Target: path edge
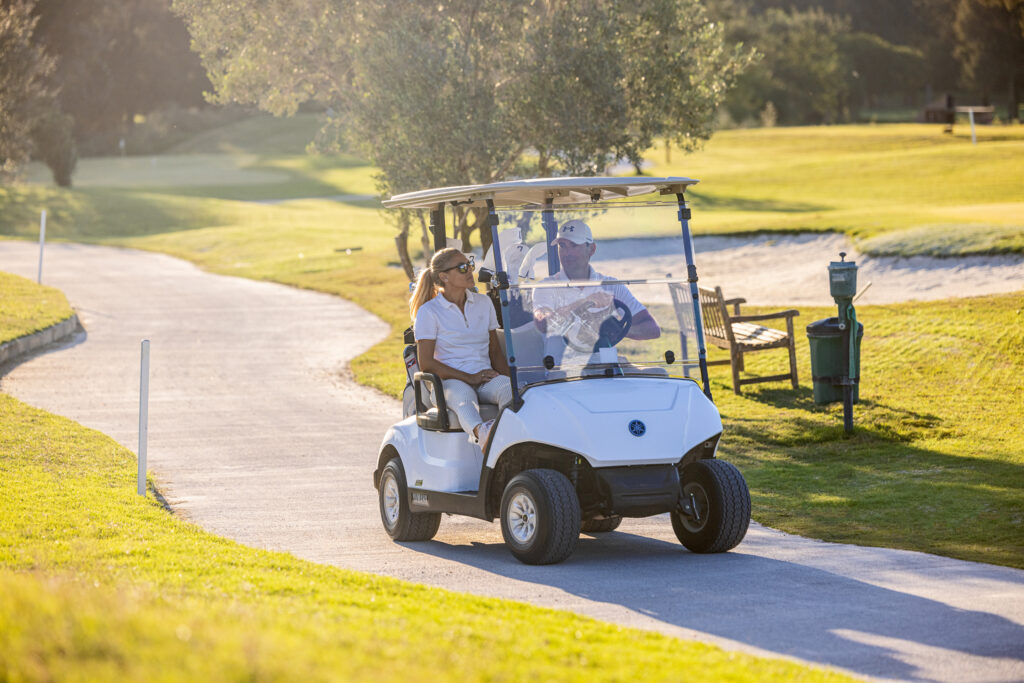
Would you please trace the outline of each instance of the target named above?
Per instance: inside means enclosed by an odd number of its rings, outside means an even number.
[[[20,358],[40,348],[56,342],[61,341],[75,333],[79,326],[77,314],[73,313],[71,316],[55,324],[36,332],[11,340],[0,345],[0,365],[4,365],[10,361]]]

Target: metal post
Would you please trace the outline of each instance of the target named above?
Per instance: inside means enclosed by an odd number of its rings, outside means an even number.
[[[138,474],[137,479],[138,495],[146,496],[146,468],[147,452],[149,369],[149,360],[150,340],[142,340],[141,348],[140,391],[139,416]]]
[[[43,258],[45,241],[46,219],[46,211],[44,208],[41,213],[40,224],[39,249],[39,257],[38,268],[37,283],[41,285],[41,280],[43,265]]]
[[[708,370],[698,287],[697,283],[698,279],[694,258],[694,252],[691,234],[688,223],[690,216],[690,211],[686,204],[683,192],[676,193],[679,210],[677,215],[681,225],[687,269],[693,308],[695,334],[697,343],[699,364],[704,391],[709,400],[713,400],[709,381]]]
[[[492,240],[492,250],[495,260],[495,283],[498,288],[499,297],[502,308],[502,318],[510,375],[510,382],[513,394],[512,409],[517,412],[522,406],[517,380],[517,369],[514,346],[512,340],[510,320],[509,298],[507,290],[508,284],[508,274],[504,272],[498,234],[498,227],[499,221],[494,206],[493,200],[487,199],[488,219],[491,228]]]
[[[969,108],[968,113],[970,123],[972,144],[977,145],[975,123],[974,110]]]
[[[558,226],[553,213],[553,199],[549,198],[545,201],[545,206],[542,212],[542,224],[545,231],[545,235],[548,271],[548,275],[552,276],[559,272],[560,268],[560,264],[556,248],[552,246],[553,241],[557,238]]]

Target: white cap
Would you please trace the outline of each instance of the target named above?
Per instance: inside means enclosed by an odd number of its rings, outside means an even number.
[[[585,222],[579,219],[573,219],[565,222],[559,229],[556,237],[552,242],[553,246],[560,239],[564,239],[578,245],[594,243],[591,230]]]

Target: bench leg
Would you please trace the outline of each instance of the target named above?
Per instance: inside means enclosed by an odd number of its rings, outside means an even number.
[[[787,329],[789,337],[789,353],[790,367],[792,386],[793,390],[798,389],[798,382],[795,345],[793,318],[787,318]]]
[[[736,356],[738,365],[738,371],[745,371],[744,355],[743,355],[742,351],[737,350]]]
[[[736,347],[730,348],[731,362],[730,364],[732,372],[734,392],[738,395],[741,395],[739,374],[742,363],[742,354],[738,352]]]

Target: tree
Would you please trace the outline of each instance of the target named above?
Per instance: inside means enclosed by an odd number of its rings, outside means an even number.
[[[0,174],[7,175],[16,171],[18,166],[27,160],[32,150],[32,129],[35,118],[53,106],[53,92],[47,80],[54,67],[54,61],[39,44],[32,40],[37,21],[32,15],[32,3],[28,0],[4,0],[0,5]]]
[[[52,84],[58,88],[61,108],[73,117],[75,137],[80,141],[90,141],[94,151],[114,152],[117,139],[128,134],[136,114],[145,114],[166,104],[197,105],[203,102],[202,91],[209,86],[197,56],[190,51],[188,34],[182,21],[170,11],[170,0],[39,0],[35,12],[39,19],[37,38],[57,60]]]
[[[1019,120],[1019,108],[1024,80],[1024,0],[958,0],[953,26],[957,43],[955,53],[962,66],[965,83],[981,91],[986,100],[1001,89],[1005,92],[1009,118]]]
[[[740,78],[736,88],[729,95],[726,106],[731,116],[738,121],[757,116],[769,101],[777,111],[779,122],[787,124],[816,124],[840,122],[847,117],[848,71],[839,44],[840,37],[849,31],[849,21],[825,13],[819,9],[787,12],[779,9],[770,9],[757,16],[743,11],[733,21],[729,35],[736,39],[750,42],[764,57]]]
[[[599,172],[614,158],[637,160],[657,135],[668,135],[692,147],[710,135],[713,113],[731,82],[749,59],[748,52],[723,46],[720,26],[710,22],[697,0],[592,0],[583,4],[564,0],[443,0],[439,3],[409,3],[398,0],[356,0],[345,4],[323,0],[237,0],[228,11],[212,0],[175,0],[213,82],[218,102],[250,102],[278,114],[292,113],[301,102],[318,101],[334,112],[319,139],[326,148],[348,145],[361,151],[380,169],[379,188],[384,195],[431,186],[494,182],[512,176]],[[464,240],[482,221],[471,213],[457,217]]]

